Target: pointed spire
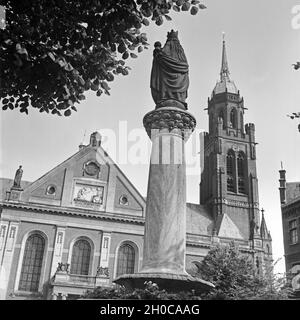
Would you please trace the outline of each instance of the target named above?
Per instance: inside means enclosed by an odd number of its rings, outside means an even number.
[[[223,41],[222,58],[222,62],[220,74],[220,80],[223,81],[227,79],[229,79],[229,75],[230,73],[229,71],[227,58],[226,51],[225,38],[225,34],[223,31],[222,35],[223,37]]]
[[[261,237],[264,239],[268,238],[269,232],[267,228],[267,227],[264,215],[264,209],[261,209],[262,216],[260,229]]]

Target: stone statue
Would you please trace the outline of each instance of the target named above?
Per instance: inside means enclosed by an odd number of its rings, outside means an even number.
[[[170,100],[168,99],[179,101],[182,108],[183,103],[185,110],[187,107],[185,101],[187,97],[187,92],[189,84],[188,65],[184,51],[178,39],[178,32],[171,30],[167,36],[167,40],[163,48],[161,48],[161,42],[155,42],[154,46],[155,48],[153,52],[153,62],[151,74],[151,82],[150,86],[153,99],[158,107],[165,100]]]
[[[96,276],[98,277],[102,276],[109,277],[109,271],[108,267],[98,267],[97,269]]]
[[[63,272],[67,273],[69,272],[69,268],[70,264],[68,263],[58,263],[58,266],[56,272]]]
[[[22,167],[21,165],[20,165],[18,170],[16,172],[13,185],[13,188],[19,188],[20,190],[21,186],[21,181],[23,172]]]

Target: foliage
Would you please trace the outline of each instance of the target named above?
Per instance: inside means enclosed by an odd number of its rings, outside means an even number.
[[[84,0],[7,0],[0,3],[6,7],[6,18],[5,27],[0,34],[0,65],[1,79],[0,98],[3,104],[3,110],[19,108],[20,112],[28,113],[28,109],[30,105],[40,111],[58,115],[70,116],[72,110],[76,111],[75,104],[85,99],[85,92],[91,89],[100,97],[103,93],[109,95],[110,88],[108,83],[114,80],[115,75],[127,75],[129,67],[125,65],[125,60],[129,58],[136,58],[138,54],[148,47],[146,34],[141,32],[142,25],[148,26],[150,22],[147,18],[153,20],[158,26],[162,24],[164,19],[171,20],[170,11],[188,11],[193,15],[206,7],[197,0]]]
[[[228,246],[217,246],[209,251],[207,255],[198,266],[199,270],[192,276],[197,276],[214,284],[215,288],[208,292],[197,295],[191,291],[175,293],[169,293],[165,290],[160,290],[155,283],[149,282],[145,282],[145,289],[136,289],[132,291],[126,290],[122,287],[111,289],[104,289],[99,287],[92,291],[88,291],[83,298],[106,299],[128,299],[145,300],[149,299],[156,300],[285,300],[292,296],[292,289],[287,283],[286,277],[282,275],[274,274],[273,269],[275,264],[266,265],[263,273],[257,269],[249,255],[241,254],[239,250],[233,243]]]
[[[291,293],[291,289],[285,285],[286,281],[285,277],[279,275],[275,275],[273,271],[274,265],[266,265],[262,275],[262,271],[256,268],[252,259],[247,255],[243,255],[233,243],[228,246],[218,246],[210,250],[207,255],[200,264],[198,276],[205,280],[212,282],[216,287],[203,297],[205,299],[232,300],[276,300],[287,299]]]
[[[300,118],[300,112],[294,112],[290,115],[286,115],[290,118],[293,119],[297,118]],[[298,124],[298,130],[300,133],[300,124]]]
[[[288,117],[290,117],[292,119],[296,118],[300,118],[300,112],[295,113],[294,111],[292,115],[288,115]],[[299,61],[294,64],[293,65],[293,66],[295,70],[299,70],[300,68],[300,61]],[[298,130],[300,133],[300,123],[298,126]]]
[[[136,300],[201,300],[201,297],[194,295],[193,291],[187,292],[169,293],[165,290],[160,290],[157,284],[150,282],[145,282],[145,289],[134,289],[133,291],[127,290],[123,287],[115,288],[111,289],[107,289],[99,287],[92,291],[88,291],[84,294],[82,298],[87,299],[113,299]]]
[[[294,69],[296,70],[300,69],[300,62],[299,61],[294,64],[293,65]]]

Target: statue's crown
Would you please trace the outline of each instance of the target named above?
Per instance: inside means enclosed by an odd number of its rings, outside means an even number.
[[[178,40],[178,31],[175,32],[173,29],[171,31],[167,33],[167,39],[169,40],[174,39]]]

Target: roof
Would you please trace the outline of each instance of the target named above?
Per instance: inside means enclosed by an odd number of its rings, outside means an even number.
[[[218,232],[218,236],[221,237],[232,238],[241,239],[242,241],[243,237],[238,227],[226,213],[224,213],[221,218]]]
[[[218,94],[226,92],[231,93],[238,94],[238,90],[234,82],[228,78],[221,81],[217,82],[214,89],[213,90],[213,94]]]
[[[223,38],[222,58],[221,68],[220,73],[220,81],[218,81],[213,91],[213,94],[218,94],[226,92],[237,94],[238,94],[238,90],[236,87],[235,83],[230,79],[229,74],[230,74],[228,64],[226,52],[226,48],[225,41]]]
[[[191,203],[187,203],[186,218],[187,223],[186,228],[187,228],[186,232],[188,233],[206,235],[211,235],[214,225],[213,219],[211,216],[207,207],[203,205],[195,204]]]

